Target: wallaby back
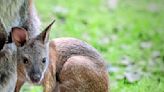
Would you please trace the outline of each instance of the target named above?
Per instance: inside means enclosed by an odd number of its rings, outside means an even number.
[[[101,56],[97,51],[96,49],[84,42],[80,40],[73,38],[57,38],[50,42],[50,44],[55,42],[58,58],[57,61],[57,74],[61,69],[61,68],[66,61],[71,57],[74,56],[85,56],[93,60],[92,62],[96,64],[97,67],[104,68],[105,70],[105,63]]]

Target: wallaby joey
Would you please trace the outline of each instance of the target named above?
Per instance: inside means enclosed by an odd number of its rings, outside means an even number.
[[[12,36],[13,40],[17,46],[18,48],[18,65],[17,69],[18,73],[18,78],[16,87],[15,92],[18,92],[25,81],[29,81],[35,84],[39,84],[43,85],[44,91],[45,92],[108,92],[108,74],[106,69],[104,60],[102,58],[98,52],[92,47],[84,42],[81,41],[77,39],[71,38],[61,38],[55,39],[51,41],[48,41],[49,31],[53,23],[51,23],[46,29],[37,36],[35,38],[29,39],[28,40],[28,35],[27,31],[24,30],[26,29],[16,27],[12,29]]]
[[[14,92],[15,87],[17,78],[16,65],[15,55],[12,54],[9,48],[8,49],[5,43],[7,39],[7,34],[6,34],[0,30],[0,92]]]

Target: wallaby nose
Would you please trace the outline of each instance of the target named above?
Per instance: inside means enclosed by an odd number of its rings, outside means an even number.
[[[41,75],[39,74],[32,74],[30,77],[31,81],[35,83],[39,82],[41,78]]]

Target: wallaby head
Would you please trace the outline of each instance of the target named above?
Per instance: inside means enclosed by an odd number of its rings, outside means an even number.
[[[48,51],[49,43],[48,45],[49,37],[49,32],[51,27],[54,22],[54,20],[47,28],[34,38],[29,39],[28,31],[23,28],[19,27],[16,27],[12,28],[12,39],[15,43],[17,47],[17,52],[18,58],[17,56],[18,62],[18,67],[21,66],[25,74],[26,79],[31,82],[36,84],[40,83],[44,76],[44,74],[47,68],[49,63],[48,56]]]

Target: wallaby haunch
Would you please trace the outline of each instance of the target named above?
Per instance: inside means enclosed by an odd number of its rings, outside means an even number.
[[[84,42],[81,41],[73,38],[61,38],[55,39],[49,42],[48,39],[49,32],[50,28],[53,23],[51,23],[44,31],[34,38],[32,39],[28,39],[28,35],[27,31],[24,30],[26,29],[16,27],[12,29],[12,36],[13,40],[17,46],[18,48],[18,61],[20,61],[18,64],[18,77],[17,84],[15,92],[18,92],[25,81],[29,81],[35,84],[39,84],[43,85],[44,91],[45,92],[108,92],[108,74],[105,66],[104,61],[98,52],[92,47]]]

